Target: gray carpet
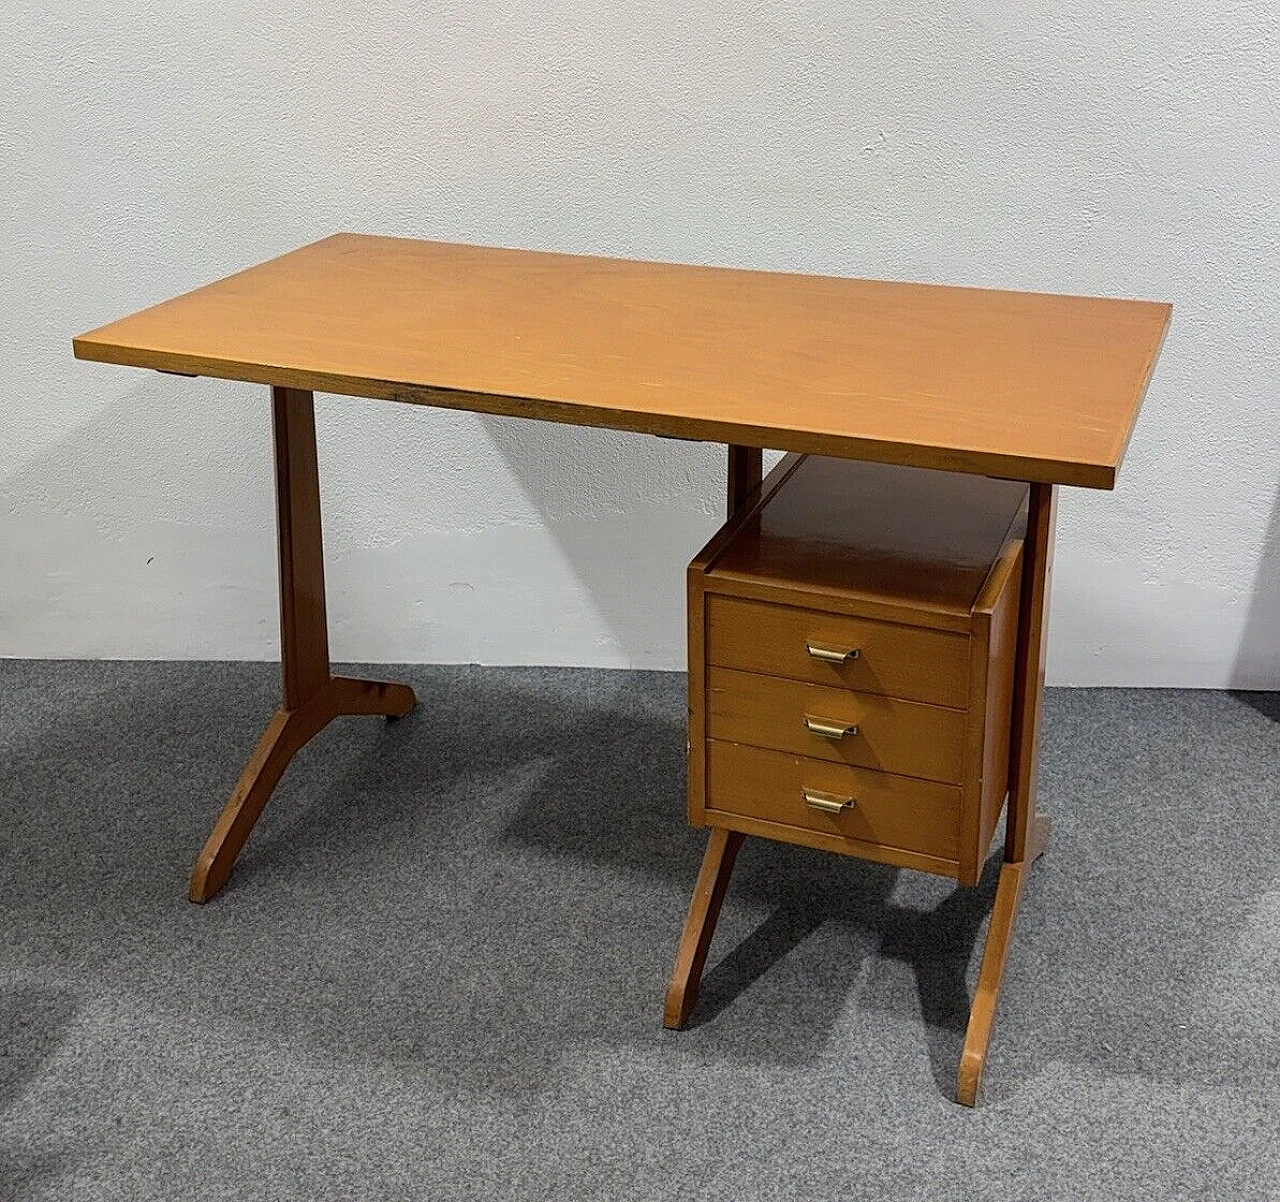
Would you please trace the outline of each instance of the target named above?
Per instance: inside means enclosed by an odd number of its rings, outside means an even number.
[[[942,880],[749,840],[729,894],[694,1027],[674,1034],[659,1025],[664,985],[704,839],[683,822],[683,678],[674,674],[448,668],[398,669],[419,689],[420,708],[400,724],[352,718],[333,725],[294,762],[224,894],[203,909],[184,900],[188,867],[276,700],[276,670],[262,665],[0,663],[0,1199],[708,1199],[1274,1199],[1280,1196],[1280,827],[1280,696],[1195,692],[1051,691],[1047,706],[1041,797],[1056,819],[1054,841],[1029,882],[979,1110],[950,1101],[965,1017],[995,881],[957,892]]]

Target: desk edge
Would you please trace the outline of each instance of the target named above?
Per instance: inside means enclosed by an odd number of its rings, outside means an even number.
[[[1115,485],[1119,461],[1084,462],[1012,455],[924,443],[899,442],[827,432],[685,417],[672,417],[565,401],[441,388],[262,364],[253,364],[116,344],[95,339],[92,332],[72,338],[74,355],[80,360],[266,385],[417,404],[441,408],[621,430],[684,440],[731,444],[976,474],[1033,482],[1111,490]]]

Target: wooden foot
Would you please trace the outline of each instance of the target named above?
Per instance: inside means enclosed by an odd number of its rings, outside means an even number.
[[[1001,870],[978,982],[972,1004],[965,1044],[959,1067],[957,1100],[964,1106],[975,1106],[986,1058],[1003,974],[1028,862],[1004,862]]]
[[[721,828],[712,828],[681,938],[664,1008],[664,1026],[677,1030],[685,1024],[696,1002],[703,970],[733,866],[745,835]],[[727,449],[727,514],[731,519],[761,485],[763,456],[761,448],[729,445]]]
[[[664,1027],[677,1029],[685,1024],[696,1002],[704,966],[736,857],[745,837],[741,833],[713,827],[708,843],[681,938],[664,1008]]]
[[[1051,829],[1051,819],[1043,813],[1036,813],[1028,831],[1027,859],[1019,862],[1005,861],[1002,866],[980,972],[972,1004],[964,1049],[959,1066],[957,1100],[963,1105],[975,1107],[987,1055],[1005,966],[1026,876],[1032,864],[1046,849]]]
[[[1002,865],[994,906],[959,1069],[957,1099],[962,1105],[975,1106],[990,1041],[1004,970],[1024,883],[1032,862],[1045,852],[1052,824],[1048,815],[1036,813],[1029,829],[1027,858],[1020,862],[1005,861]]]
[[[192,902],[203,903],[213,897],[226,883],[237,858],[283,772],[297,751],[336,717],[344,715],[382,715],[401,718],[411,710],[415,702],[413,690],[406,684],[333,677],[300,709],[278,709],[254,751],[194,865],[188,894]]]

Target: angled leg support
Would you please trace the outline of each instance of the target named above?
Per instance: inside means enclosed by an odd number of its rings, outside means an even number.
[[[679,945],[675,964],[664,1007],[664,1026],[675,1029],[684,1026],[696,1002],[703,970],[737,854],[746,836],[721,828],[712,828]]]
[[[1044,679],[1047,614],[1050,585],[1056,494],[1053,485],[1031,484],[1014,685],[1010,775],[1005,852],[959,1070],[957,1099],[962,1105],[975,1106],[982,1079],[1006,960],[1026,875],[1032,862],[1045,850],[1050,832],[1050,819],[1036,810],[1036,785]]]
[[[189,894],[191,901],[206,902],[226,883],[235,861],[277,783],[294,754],[336,716],[351,714],[402,716],[411,711],[416,698],[408,685],[332,676],[329,659],[313,393],[304,390],[272,388],[280,589],[283,701],[260,740],[193,868]]]

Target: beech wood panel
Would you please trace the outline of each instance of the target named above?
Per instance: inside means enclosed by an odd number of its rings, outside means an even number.
[[[747,744],[889,772],[958,784],[962,781],[966,716],[962,711],[710,666],[706,674],[706,732],[709,738]],[[806,730],[805,715],[858,725],[858,733],[836,741]]]
[[[967,705],[970,640],[966,636],[917,627],[861,619],[817,609],[770,604],[707,593],[706,598],[706,654],[709,664],[818,684],[955,707]],[[857,658],[838,664],[813,657],[806,648],[809,640],[859,651]]]
[[[686,575],[688,657],[687,661],[688,715],[687,815],[691,826],[703,826],[705,804],[704,785],[705,763],[701,751],[705,735],[705,593],[705,561],[749,519],[751,513],[758,508],[801,462],[802,457],[793,454],[786,456],[761,480],[762,456],[750,449],[730,446],[727,457],[726,521],[700,555],[689,566]],[[683,993],[683,985],[676,991]]]
[[[875,845],[894,847],[951,860],[958,856],[960,791],[957,787],[737,744],[708,740],[706,748],[708,778],[708,807]],[[853,799],[853,804],[836,815],[814,809],[806,804],[802,791],[807,788]],[[865,848],[855,848],[852,854],[865,855]]]
[[[1172,312],[1165,303],[1013,292],[641,262],[339,233],[77,337],[72,343],[79,358],[185,373],[716,441],[1038,481],[1111,488]]]
[[[727,519],[690,563],[687,570],[691,577],[705,579],[707,567],[721,551],[770,499],[786,480],[804,461],[806,456],[795,453],[788,453],[770,470],[756,490],[740,495],[744,474],[749,481],[751,474],[750,470],[744,471],[743,457],[736,453],[743,448],[728,447]]]

